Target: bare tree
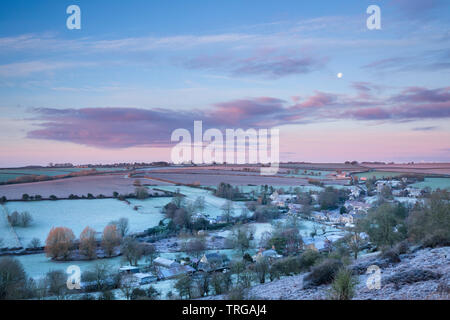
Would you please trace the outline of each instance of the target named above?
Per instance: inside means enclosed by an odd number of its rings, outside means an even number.
[[[46,286],[48,289],[48,294],[55,296],[58,299],[62,299],[66,296],[67,292],[67,277],[65,273],[61,270],[56,270],[52,271],[49,271],[46,276],[45,280],[46,284]]]
[[[186,243],[185,251],[190,254],[194,256],[198,259],[206,250],[206,243],[204,238],[197,237],[190,240]]]
[[[231,200],[227,200],[223,206],[221,207],[223,214],[224,217],[227,222],[230,222],[232,217],[234,213],[234,210],[233,203]]]
[[[109,225],[104,228],[102,239],[102,247],[106,254],[106,255],[110,257],[114,252],[115,247],[119,246],[121,242],[121,237],[115,225]]]
[[[0,300],[11,299],[20,299],[24,298],[25,294],[25,290],[24,290],[27,286],[27,279],[26,274],[22,265],[17,259],[9,257],[2,257],[0,260]]]
[[[124,237],[128,234],[129,228],[129,222],[128,218],[121,217],[119,220],[110,222],[110,224],[111,224],[115,225],[121,236]]]
[[[142,257],[144,252],[143,245],[140,243],[134,238],[130,237],[126,237],[123,241],[121,247],[121,251],[123,255],[124,258],[133,266],[137,266],[138,262]]]
[[[28,246],[30,248],[36,249],[40,247],[41,247],[41,242],[39,238],[33,238],[30,242]]]

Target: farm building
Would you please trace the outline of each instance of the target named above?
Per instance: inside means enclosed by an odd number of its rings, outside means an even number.
[[[180,265],[169,268],[163,267],[157,267],[157,275],[159,279],[169,279],[174,278],[183,274],[190,274],[196,271],[195,270],[195,269],[190,266],[186,265]]]
[[[171,268],[176,267],[180,265],[179,263],[173,260],[168,259],[160,257],[158,257],[153,261],[156,266],[159,266],[167,268]]]

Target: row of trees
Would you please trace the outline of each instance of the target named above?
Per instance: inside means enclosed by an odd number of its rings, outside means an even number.
[[[45,251],[47,256],[53,259],[60,259],[67,260],[72,252],[75,248],[75,235],[71,229],[64,227],[55,227],[50,230],[45,243]],[[100,243],[102,249],[106,256],[111,257],[114,253],[117,247],[122,243],[122,239],[128,234],[128,219],[122,218],[117,221],[113,221],[106,226],[103,231]],[[97,235],[94,229],[87,227],[80,233],[78,249],[80,253],[89,259],[93,259],[97,258],[97,252],[98,242]]]
[[[450,244],[450,194],[446,191],[438,191],[431,194],[430,197],[422,202],[418,201],[414,207],[410,209],[400,204],[394,204],[387,202],[382,203],[377,207],[370,211],[366,218],[358,222],[357,229],[367,233],[373,243],[379,247],[391,247],[397,243],[406,239],[419,243],[432,246]]]

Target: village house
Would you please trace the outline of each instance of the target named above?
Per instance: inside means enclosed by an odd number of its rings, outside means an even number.
[[[289,205],[288,203],[289,214],[297,214],[302,211],[303,206],[300,204],[290,203]]]
[[[137,285],[143,285],[151,283],[157,281],[157,276],[156,276],[152,273],[135,273],[131,275],[132,278]]]
[[[278,194],[277,190],[268,197],[272,200],[271,203],[271,204],[279,207],[283,207],[287,206],[287,204],[292,202],[296,199],[296,195],[290,194]]]
[[[223,255],[222,255],[217,252],[218,253],[207,253],[203,255],[198,264],[197,267],[198,270],[207,272],[217,270],[223,269],[226,265],[226,260]]]
[[[264,250],[261,248],[256,255],[252,256],[253,260],[258,261],[263,258],[266,258],[270,260],[278,259],[283,257],[283,256],[278,254],[273,246],[272,249]]]
[[[349,200],[344,203],[344,206],[347,211],[348,212],[352,212],[352,211],[356,213],[357,212],[367,213],[368,211],[371,207],[371,205],[367,203],[359,201]]]
[[[135,266],[123,266],[119,268],[119,274],[135,274],[140,272],[140,268]]]
[[[155,266],[159,266],[167,268],[171,268],[176,267],[180,265],[179,263],[173,260],[168,259],[160,257],[157,257],[153,262]]]
[[[353,216],[349,214],[342,214],[340,218],[340,223],[345,224],[353,224]]]
[[[341,215],[339,213],[329,212],[327,215],[328,219],[331,223],[336,224],[340,223],[341,219]]]
[[[175,278],[183,274],[190,274],[196,271],[195,270],[194,268],[188,265],[180,265],[169,268],[163,267],[156,267],[158,279],[162,280],[164,279],[168,279]]]
[[[409,187],[405,189],[408,193],[408,196],[411,197],[420,197],[422,193],[423,192],[419,189],[411,187]]]
[[[361,189],[357,186],[351,186],[350,188],[349,186],[350,193],[349,198],[354,200],[355,199],[359,198],[359,197],[361,194]]]
[[[401,182],[397,180],[380,180],[376,182],[376,184],[377,192],[380,193],[385,186],[392,188],[397,188],[401,186]]]
[[[322,221],[327,221],[328,219],[326,215],[327,214],[325,214],[321,212],[314,212],[313,211],[312,216],[315,220]]]

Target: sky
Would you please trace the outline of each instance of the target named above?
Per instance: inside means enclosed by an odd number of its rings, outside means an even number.
[[[280,157],[281,161],[341,162],[345,161],[450,162],[450,2],[445,0],[315,1],[216,0],[212,1],[126,1],[4,0],[0,6],[0,167],[9,167],[71,162],[75,164],[100,163],[171,161],[171,134],[177,127],[193,131],[194,121],[201,120],[205,129],[280,129]],[[369,30],[366,25],[368,5],[379,5],[381,12],[381,29]],[[81,29],[68,29],[66,8],[77,4],[81,11]]]

